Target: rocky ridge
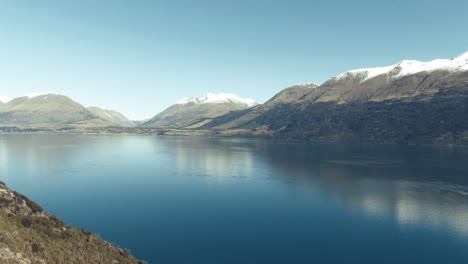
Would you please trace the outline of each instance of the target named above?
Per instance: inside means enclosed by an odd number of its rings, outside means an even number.
[[[249,136],[264,136],[287,139],[386,143],[415,144],[455,144],[468,145],[468,52],[460,56],[447,60],[437,60],[429,62],[404,61],[393,66],[349,71],[332,78],[321,85],[314,87],[295,100],[273,105],[269,102],[251,109],[236,112],[216,118],[202,127],[225,135],[230,131],[236,135]],[[284,90],[274,98],[288,91]]]

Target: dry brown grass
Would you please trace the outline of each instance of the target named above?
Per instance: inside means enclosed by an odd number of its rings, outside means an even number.
[[[89,263],[130,264],[145,263],[136,259],[132,256],[129,250],[120,249],[101,239],[96,235],[86,231],[65,225],[61,220],[56,217],[44,212],[40,206],[23,196],[11,191],[0,182],[0,263],[31,264],[47,263],[48,264],[78,264]]]

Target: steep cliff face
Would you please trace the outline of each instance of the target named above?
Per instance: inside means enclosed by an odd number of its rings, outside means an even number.
[[[118,248],[103,240],[97,236],[87,231],[71,227],[65,224],[58,218],[44,211],[41,206],[22,195],[9,189],[3,182],[0,182],[0,263],[12,263],[25,264],[42,263],[46,264],[53,263],[84,263],[135,264],[144,262],[136,259],[131,255],[129,251]]]

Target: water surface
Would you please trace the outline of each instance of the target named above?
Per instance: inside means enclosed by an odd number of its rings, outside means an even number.
[[[0,179],[16,190],[39,202],[46,210],[60,217],[67,223],[100,234],[103,238],[132,251],[138,257],[154,263],[248,263],[465,263],[468,258],[468,148],[457,147],[377,145],[359,145],[336,143],[298,143],[257,140],[210,138],[132,136],[46,135],[4,135],[0,136]]]

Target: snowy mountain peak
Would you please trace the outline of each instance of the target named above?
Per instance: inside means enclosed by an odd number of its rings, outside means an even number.
[[[360,69],[349,71],[336,76],[331,80],[341,80],[347,78],[359,78],[361,83],[380,75],[386,74],[392,78],[397,78],[422,72],[432,72],[438,70],[453,72],[457,72],[468,71],[468,51],[459,56],[451,59],[438,59],[427,62],[423,62],[415,60],[404,60],[396,64],[390,66]]]
[[[453,60],[461,61],[465,60],[463,61],[468,61],[468,51],[454,58],[451,59]]]
[[[5,103],[9,102],[10,100],[11,102],[11,98],[3,96],[0,96],[0,102]]]
[[[346,78],[357,78],[361,79],[361,83],[369,79],[371,79],[379,75],[387,73],[391,71],[394,67],[395,66],[389,66],[385,67],[365,68],[361,69],[353,70],[340,74],[332,79],[339,80]]]
[[[257,103],[253,100],[249,98],[244,99],[236,95],[227,93],[221,93],[217,94],[211,93],[209,93],[203,96],[188,97],[178,101],[176,104],[182,105],[190,103],[201,104],[209,104],[230,103],[228,102],[234,103],[243,104],[249,107],[256,105]]]

